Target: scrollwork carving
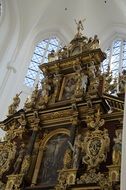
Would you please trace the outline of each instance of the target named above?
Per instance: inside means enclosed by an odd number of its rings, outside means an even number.
[[[93,169],[90,170],[86,173],[81,176],[80,179],[77,179],[77,183],[80,184],[92,184],[90,183],[94,184],[92,183],[96,184],[100,184],[99,185],[101,188],[101,190],[112,190],[112,184],[109,180],[108,177],[103,174],[99,173],[101,172],[95,173],[97,172]]]
[[[106,161],[107,155],[108,150],[109,152],[110,140],[109,135],[107,129],[101,130],[100,127],[104,125],[104,121],[105,120],[101,119],[101,116],[99,109],[94,115],[88,116],[86,118],[87,125],[88,129],[85,134],[83,140],[81,144],[83,153],[82,160],[83,163],[86,164],[87,168],[84,174],[82,175],[78,181],[78,183],[95,183],[99,184],[102,189],[105,189],[106,185],[106,182],[105,185],[101,184],[101,180],[106,179],[106,176],[100,172],[98,172],[99,166],[101,163]],[[108,187],[110,187],[111,189],[110,181],[108,180],[107,188]]]
[[[84,163],[88,165],[88,169],[95,168],[97,168],[101,162],[106,161],[107,152],[109,149],[110,140],[108,134],[107,130],[101,131],[102,130],[98,130],[94,131],[88,131],[84,139],[84,141],[82,145],[82,149],[84,153],[83,160]]]
[[[100,128],[100,127],[104,125],[105,122],[104,119],[101,119],[101,116],[99,108],[98,110],[95,114],[86,116],[86,121],[88,128],[93,129],[95,130]]]
[[[100,173],[100,172],[96,174],[95,170],[93,169],[90,170],[86,173],[81,176],[80,179],[77,180],[78,185],[79,184],[84,184],[82,183],[87,184],[94,183],[98,183],[103,175],[103,174]]]

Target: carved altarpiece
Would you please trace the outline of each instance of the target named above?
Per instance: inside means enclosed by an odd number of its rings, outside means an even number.
[[[120,188],[121,143],[122,123],[124,103],[122,97],[108,94],[113,87],[108,82],[107,78],[109,73],[101,73],[100,69],[101,63],[106,57],[105,53],[101,51],[97,35],[89,39],[81,34],[81,21],[78,21],[77,33],[72,41],[66,46],[61,49],[57,52],[52,51],[49,55],[49,63],[40,65],[40,68],[44,75],[42,82],[42,87],[40,90],[37,85],[30,98],[27,99],[23,109],[16,111],[20,102],[19,97],[19,93],[14,99],[6,119],[0,123],[1,128],[6,131],[6,135],[4,141],[0,142],[0,190],[36,189],[65,190],[69,189],[73,190],[77,189],[90,190],[115,190]]]

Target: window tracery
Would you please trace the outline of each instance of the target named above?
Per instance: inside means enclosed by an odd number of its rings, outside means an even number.
[[[120,75],[125,68],[126,70],[126,40],[118,39],[117,39],[112,42],[111,46],[109,46],[105,52],[106,52],[107,56],[107,58],[103,61],[102,66],[102,72],[107,72],[109,68],[111,73],[112,71],[112,77],[114,78],[119,76],[119,73]]]
[[[27,73],[25,77],[24,84],[28,87],[32,88],[37,82],[39,86],[40,88],[42,77],[43,79],[43,75],[42,73],[39,69],[39,65],[43,63],[47,63],[48,61],[48,55],[53,49],[56,52],[58,49],[62,47],[62,42],[56,37],[54,36],[47,39],[42,40],[44,41],[38,43],[35,48],[30,64],[28,68]]]
[[[117,92],[119,92],[119,81],[121,74],[122,76],[125,69],[126,71],[126,40],[121,39],[117,39],[112,42],[112,43],[106,50],[107,57],[103,62],[101,66],[101,71],[111,78],[110,84],[113,85],[116,81],[116,89],[112,92],[108,92],[113,94],[114,91],[115,94],[115,90]]]

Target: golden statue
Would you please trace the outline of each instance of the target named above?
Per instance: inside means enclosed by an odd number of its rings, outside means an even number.
[[[121,154],[122,140],[122,132],[120,129],[116,130],[115,134],[116,132],[116,138],[114,138],[114,139],[115,145],[114,143],[112,156],[113,165],[119,165],[120,167],[121,163]]]
[[[28,96],[24,105],[24,109],[29,110],[33,108],[35,106],[37,98],[38,98],[39,91],[38,87],[38,83],[35,87],[35,89],[32,93],[30,97]]]
[[[123,70],[122,73],[123,74],[119,76],[119,89],[120,93],[124,93],[125,91],[126,75],[126,70]]]
[[[76,19],[75,18],[75,22],[77,26],[77,32],[78,30],[77,34],[81,34],[81,32],[79,31],[84,30],[83,23],[86,19],[81,20],[83,21],[79,20],[78,23]]]
[[[16,174],[20,172],[21,166],[25,153],[25,145],[26,144],[22,143],[20,149],[19,154],[16,161],[14,165],[14,174]]]
[[[20,94],[15,94],[17,95],[13,98],[13,102],[8,108],[8,115],[12,115],[12,114],[16,113],[18,107],[20,103],[20,97],[19,97],[22,92],[18,93]]]

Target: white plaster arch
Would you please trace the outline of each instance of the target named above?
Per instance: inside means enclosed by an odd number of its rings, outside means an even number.
[[[16,57],[18,46],[19,35],[20,27],[20,21],[18,12],[18,8],[16,0],[11,1],[11,2],[6,0],[5,2],[6,8],[6,12],[4,20],[0,28],[0,33],[2,33],[3,38],[1,39],[0,46],[0,88],[0,102],[2,110],[0,110],[0,117],[1,119],[1,115],[5,114],[5,110],[8,110],[4,108],[8,106],[7,105],[8,99],[10,99],[9,95],[11,94],[10,83],[10,77],[15,71],[13,67],[13,64]]]
[[[103,29],[103,30],[99,35],[101,43],[101,48],[104,50],[106,50],[112,42],[114,40],[118,38],[125,39],[126,39],[126,25],[117,23],[116,24],[112,24],[110,27],[110,24],[107,28]]]
[[[0,65],[0,73],[1,77],[0,82],[0,95],[1,97],[4,92],[4,89],[6,85],[9,75],[10,71],[14,71],[13,67],[13,63],[16,56],[16,52],[18,48],[18,41],[19,33],[20,29],[19,24],[18,7],[16,1],[14,0],[10,3],[10,1],[6,1],[6,15],[5,20],[3,24],[4,25],[2,29],[1,27],[2,33],[4,33],[3,37],[2,42],[0,45],[1,49],[0,54],[0,60],[1,58]]]
[[[55,28],[51,28],[48,30],[41,30],[37,32],[37,30],[33,31],[30,33],[27,39],[25,39],[25,41],[20,48],[20,50],[14,64],[14,67],[16,71],[16,73],[12,73],[10,77],[7,85],[5,88],[6,92],[9,96],[7,100],[6,98],[8,97],[4,97],[2,102],[5,102],[6,100],[6,103],[4,107],[5,110],[4,110],[2,115],[7,115],[4,113],[7,113],[7,108],[10,103],[11,103],[12,99],[17,92],[23,91],[23,93],[21,95],[21,101],[20,108],[22,108],[25,100],[26,100],[27,96],[30,95],[33,89],[31,89],[27,87],[23,84],[25,76],[27,72],[28,67],[30,63],[30,61],[34,51],[34,49],[38,42],[40,42],[46,38],[48,38],[52,36],[55,36],[65,43],[68,43],[68,41],[65,37],[64,33],[61,33],[61,30],[57,31],[59,30]],[[10,87],[11,85],[11,89],[10,91]],[[22,62],[21,63],[21,64],[18,63]],[[36,31],[36,33],[34,32]],[[13,84],[15,85],[12,85]]]
[[[5,57],[9,57],[9,59],[11,59],[10,57],[15,57],[15,49],[18,38],[19,32],[20,31],[19,24],[19,13],[17,4],[16,0],[12,0],[14,1],[9,2],[11,1],[5,1],[6,5],[6,14],[5,19],[8,21],[4,24],[8,25],[8,28],[6,28],[6,35],[4,39],[4,42],[2,46],[2,49],[4,53],[2,53],[0,59],[1,57],[1,62],[4,61]],[[8,54],[11,56],[6,56]],[[5,28],[4,29],[5,31]],[[7,61],[7,58],[6,59]]]
[[[31,58],[34,52],[34,49],[37,44],[43,40],[52,36],[55,36],[60,39],[59,40],[63,41],[64,44],[67,44],[68,42],[68,41],[65,37],[64,33],[61,33],[61,31],[59,31],[54,27],[55,28],[51,28],[47,30],[46,29],[44,30],[37,31],[35,34],[34,30],[25,41],[21,49],[20,50],[19,54],[23,54],[24,54],[24,58],[23,56],[22,65],[22,67],[20,71],[20,76],[18,75],[19,76],[19,80],[21,79],[20,83],[21,82],[23,78],[24,79],[26,72],[28,67],[30,63]],[[25,51],[26,52],[26,51],[25,47],[29,47],[27,51],[27,53],[27,54],[25,53],[25,55],[24,53]],[[23,71],[24,69],[24,71],[23,73]],[[22,74],[24,73],[25,73],[25,74]],[[20,55],[19,56],[20,58]],[[16,68],[16,65],[15,66]],[[22,69],[22,72],[21,71]]]

